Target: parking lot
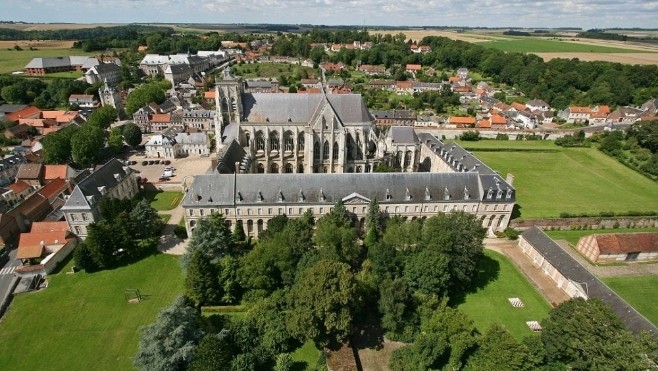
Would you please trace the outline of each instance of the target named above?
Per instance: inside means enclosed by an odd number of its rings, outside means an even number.
[[[211,157],[206,157],[192,156],[184,158],[173,159],[159,159],[159,164],[155,164],[142,165],[143,161],[156,162],[158,159],[147,158],[143,155],[136,154],[132,154],[126,158],[131,161],[136,161],[135,165],[130,166],[139,172],[138,175],[142,178],[147,178],[147,181],[154,184],[159,187],[169,184],[181,185],[185,177],[187,185],[191,184],[191,176],[204,174],[210,171],[211,167]],[[173,167],[175,170],[172,177],[167,181],[162,181],[158,180],[162,177],[165,167]],[[168,165],[163,164],[165,160],[172,162]]]

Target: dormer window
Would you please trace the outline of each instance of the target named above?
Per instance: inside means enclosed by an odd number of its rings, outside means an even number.
[[[97,188],[99,192],[102,196],[105,196],[107,194],[107,190],[105,186],[102,186]]]
[[[258,202],[263,202],[264,200],[264,198],[261,191],[258,191],[257,197],[256,200]]]
[[[405,195],[405,200],[410,201],[412,199],[412,195],[410,193],[408,188],[406,188]]]
[[[390,192],[388,188],[386,190],[385,199],[388,201],[392,200],[392,194],[391,196]]]
[[[299,191],[298,198],[298,202],[305,202],[305,197],[301,189]]]
[[[466,200],[470,199],[470,195],[469,191],[466,186],[464,189],[464,200]]]
[[[486,198],[488,199],[492,199],[493,195],[493,191],[490,187],[487,192],[487,194]]]
[[[451,197],[448,189],[446,185],[444,188],[444,200],[450,200]]]
[[[497,200],[498,199],[502,198],[503,192],[501,189],[498,189],[496,196]]]
[[[507,199],[511,199],[512,195],[512,193],[513,193],[511,188],[509,189],[508,189],[506,193],[506,197]]]
[[[320,190],[319,200],[323,202],[326,201],[326,197],[324,193],[323,192],[322,187]]]
[[[425,191],[425,200],[431,200],[432,198],[428,188],[426,186]]]
[[[284,197],[282,192],[280,189],[278,193],[277,200],[278,202],[282,202],[284,201]]]

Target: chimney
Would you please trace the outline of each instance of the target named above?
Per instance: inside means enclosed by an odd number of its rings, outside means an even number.
[[[513,186],[514,176],[510,173],[508,173],[506,177],[506,182],[511,186]]]

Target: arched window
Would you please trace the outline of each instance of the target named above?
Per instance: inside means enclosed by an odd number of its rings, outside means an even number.
[[[333,152],[332,156],[333,160],[338,160],[339,156],[339,146],[337,142],[334,142],[333,148]]]
[[[265,144],[264,133],[261,131],[257,131],[259,132],[256,132],[255,140],[256,150],[264,150],[265,148]]]
[[[314,160],[320,160],[320,144],[316,141],[314,144],[313,152]]]
[[[371,167],[369,164],[365,166],[365,171],[366,173],[370,173],[371,171]]]
[[[262,173],[266,172],[263,170],[265,169],[263,164],[261,163],[260,162],[257,166],[257,173]]]
[[[398,151],[396,154],[395,161],[395,166],[400,166],[402,157],[402,151]]]
[[[404,163],[404,167],[406,168],[410,166],[412,157],[412,151],[407,151],[405,155]]]
[[[289,163],[288,162],[285,166],[285,173],[293,173],[293,165]]]
[[[272,131],[270,134],[270,150],[280,150],[280,140],[279,133],[276,131]]]
[[[245,137],[247,146],[250,146],[251,142],[250,143],[250,138],[251,134],[249,132],[245,132]]]
[[[349,161],[353,161],[354,159],[354,141],[351,134],[349,133],[347,134],[346,145],[346,150],[347,160]]]
[[[362,173],[363,171],[362,166],[357,166],[356,171],[358,173]]]
[[[297,173],[304,173],[304,166],[302,164],[298,164],[297,169]]]
[[[270,169],[272,174],[273,173],[279,173],[279,165],[276,163],[272,163]]]
[[[323,160],[325,160],[329,159],[330,150],[328,141],[325,140],[324,144],[323,145]]]
[[[298,133],[297,144],[298,151],[303,151],[305,147],[304,148],[305,143],[304,132]]]
[[[284,150],[287,151],[293,151],[294,149],[294,137],[292,132],[287,130],[284,134]]]
[[[349,173],[353,173],[354,172],[352,167],[349,167],[347,172]]]

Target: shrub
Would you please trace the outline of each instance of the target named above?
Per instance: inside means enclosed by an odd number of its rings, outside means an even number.
[[[519,235],[519,232],[513,228],[509,227],[508,227],[503,232],[506,237],[511,240],[517,240]]]
[[[177,225],[174,229],[174,233],[177,237],[181,239],[185,239],[188,237],[187,232],[185,227],[180,225]]]
[[[478,141],[482,138],[480,138],[480,133],[477,131],[466,131],[460,135],[459,139],[465,141]]]

